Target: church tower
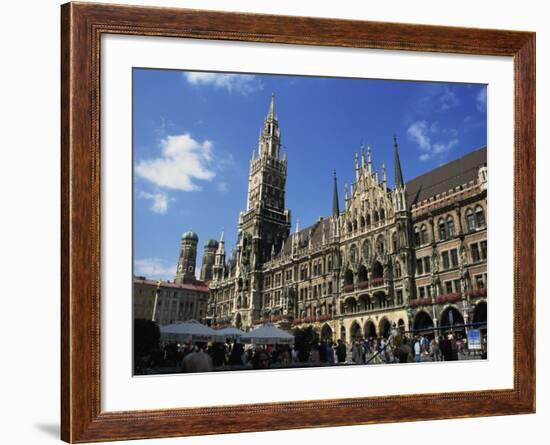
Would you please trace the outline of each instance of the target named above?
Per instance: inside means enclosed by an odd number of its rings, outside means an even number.
[[[181,238],[181,243],[180,252],[175,279],[176,283],[181,284],[196,281],[195,273],[197,246],[199,239],[197,234],[191,230],[183,234]]]
[[[200,281],[211,281],[213,277],[213,266],[215,262],[215,257],[218,247],[218,242],[214,239],[209,239],[205,244],[203,253],[201,270],[200,275]]]
[[[239,214],[239,218],[236,257],[236,270],[237,284],[234,299],[234,306],[238,311],[233,322],[235,326],[250,325],[253,319],[260,317],[261,305],[262,265],[279,252],[290,231],[290,211],[285,208],[285,197],[287,166],[286,154],[281,152],[281,134],[275,108],[275,98],[273,94],[259,137],[257,153],[253,150],[248,179],[247,209]]]
[[[260,133],[258,144],[258,153],[254,149],[250,163],[248,183],[247,210],[240,213],[238,242],[241,247],[240,253],[242,258],[249,261],[252,268],[256,268],[270,258],[272,251],[278,252],[283,242],[288,236],[290,228],[290,211],[285,208],[285,197],[287,166],[286,153],[281,154],[281,134],[275,108],[275,98],[273,93],[266,118]],[[246,252],[243,245],[248,243]]]

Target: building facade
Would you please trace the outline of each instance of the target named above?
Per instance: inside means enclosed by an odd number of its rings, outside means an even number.
[[[205,323],[209,296],[208,286],[204,283],[199,281],[192,283],[180,284],[172,282],[149,280],[144,277],[134,277],[133,314],[134,319],[146,319],[156,321],[160,325],[172,324],[178,321],[195,320]]]
[[[195,232],[187,231],[181,237],[180,249],[176,271],[176,275],[173,282],[149,280],[144,277],[133,277],[133,319],[147,319],[155,321],[162,325],[188,320],[196,320],[200,322],[206,322],[207,311],[209,296],[209,289],[206,281],[196,279],[195,273],[197,249],[199,238]],[[217,240],[208,240],[205,245],[205,253],[201,270],[201,277],[211,277],[213,258],[211,258],[217,247]]]
[[[281,153],[281,135],[273,96],[259,138],[257,153],[253,151],[249,169],[247,210],[240,212],[236,250],[227,259],[223,234],[217,245],[213,260],[208,307],[208,321],[215,326],[232,325],[244,329],[269,321],[285,328],[312,325],[327,339],[388,336],[391,328],[434,334],[439,330],[462,330],[465,325],[486,326],[487,274],[487,178],[486,149],[482,148],[404,183],[397,142],[394,137],[394,186],[388,187],[385,166],[374,172],[369,145],[354,158],[355,181],[344,187],[344,207],[340,210],[336,174],[333,179],[332,213],[308,227],[290,233],[291,213],[285,206],[285,189],[287,169],[286,153]]]

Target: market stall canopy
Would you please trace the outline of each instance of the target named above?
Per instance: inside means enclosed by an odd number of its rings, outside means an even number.
[[[223,341],[224,337],[219,335],[218,332],[211,328],[202,324],[195,320],[189,320],[187,321],[182,321],[171,324],[170,325],[160,326],[160,332],[162,337],[185,342],[198,342],[219,341]]]
[[[217,334],[222,336],[225,338],[230,338],[235,339],[239,338],[247,333],[235,327],[225,327],[227,328],[220,329],[215,331]]]
[[[294,336],[291,334],[270,324],[266,324],[240,337],[240,341],[243,343],[248,343],[264,345],[267,344],[294,344]]]

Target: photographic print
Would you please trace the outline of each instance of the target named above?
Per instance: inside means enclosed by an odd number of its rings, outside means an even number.
[[[414,363],[420,364],[487,359],[487,86],[478,84],[228,73],[133,68],[133,331],[134,375],[274,369]]]

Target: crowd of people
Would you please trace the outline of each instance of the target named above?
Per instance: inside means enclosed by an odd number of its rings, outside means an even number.
[[[323,340],[300,350],[293,345],[245,345],[236,340],[227,339],[227,342],[177,344],[172,342],[164,344],[162,363],[178,367],[185,372],[204,372],[218,370],[260,369],[318,365],[397,363],[436,361],[453,361],[461,359],[471,352],[467,347],[467,340],[459,333],[450,333],[436,337],[424,335],[400,334],[387,337],[358,337],[349,343],[339,340],[335,343],[331,340]],[[486,358],[485,337],[480,358]]]

